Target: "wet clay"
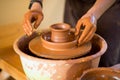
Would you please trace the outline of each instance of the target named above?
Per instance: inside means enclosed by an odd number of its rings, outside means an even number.
[[[29,50],[30,48],[31,52],[38,56],[49,58],[56,59],[67,59],[74,58],[80,56],[82,56],[88,53],[91,49],[91,42],[88,42],[80,46],[77,46],[77,40],[74,34],[74,30],[70,29],[70,26],[68,24],[62,23],[57,23],[59,24],[55,24],[51,26],[50,27],[51,31],[47,31],[42,33],[41,36],[37,37],[30,41],[29,46]]]
[[[95,68],[85,71],[83,75],[82,75],[80,80],[120,80],[120,71],[109,68]]]
[[[51,32],[51,41],[58,43],[62,42],[60,43],[64,42],[68,42],[72,40],[70,40],[71,37],[69,36],[73,34],[70,34],[70,26],[67,24],[52,24],[54,25],[50,26]],[[74,39],[76,38],[72,37],[74,41]]]
[[[101,55],[103,55],[107,48],[107,45],[104,39],[98,35],[96,33],[94,36],[91,41],[92,45],[92,47],[89,53],[80,57],[78,56],[77,58],[67,59],[61,60],[63,59],[57,60],[59,59],[54,59],[38,56],[37,56],[30,51],[28,47],[30,41],[36,38],[40,39],[39,35],[37,34],[33,34],[30,36],[25,36],[27,35],[22,36],[15,41],[14,45],[14,49],[16,53],[20,56],[21,64],[22,62],[23,69],[28,79],[33,80],[79,80],[81,79],[77,79],[82,75],[83,71],[84,71],[88,69],[97,67],[99,63],[99,58],[100,60]]]

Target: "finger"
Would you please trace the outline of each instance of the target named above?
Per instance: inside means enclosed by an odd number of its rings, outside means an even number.
[[[26,20],[27,27],[29,31],[32,31],[33,30],[31,21],[30,20]]]
[[[26,28],[27,24],[26,26],[26,23],[24,18],[23,25],[24,26],[22,26],[25,33],[28,34],[28,32]]]
[[[92,35],[90,36],[89,37],[85,42],[87,42],[91,40],[93,38],[94,34],[90,34]]]
[[[78,41],[79,45],[81,43],[91,30],[92,29],[92,25],[90,23],[89,25],[85,25],[85,28],[80,37]]]
[[[92,28],[88,35],[83,39],[84,44],[85,43],[91,40],[94,35],[94,34],[96,30],[96,28]]]
[[[28,25],[25,24],[23,25],[24,31],[29,37],[30,33],[27,28],[26,26]]]
[[[25,31],[27,35],[31,35],[32,33],[32,29],[30,29],[30,26],[28,20],[24,20],[24,31]],[[28,18],[27,17],[27,19],[28,19]]]
[[[29,14],[25,16],[25,23],[27,24],[28,30],[32,31],[33,27],[32,29],[32,24],[31,19],[32,21],[33,15],[31,14]]]
[[[82,21],[80,19],[77,23],[76,27],[74,28],[76,29],[75,34],[76,36],[79,35],[80,29],[82,25]]]
[[[41,17],[43,16],[38,16],[37,20],[35,21],[34,28],[37,28],[40,24],[43,18]]]

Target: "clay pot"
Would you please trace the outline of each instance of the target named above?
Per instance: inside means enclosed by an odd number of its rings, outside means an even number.
[[[14,49],[15,51],[20,57],[23,68],[26,75],[29,80],[75,80],[81,76],[83,72],[84,71],[91,68],[97,67],[99,63],[99,58],[100,60],[101,55],[103,55],[107,48],[107,45],[104,39],[98,35],[96,33],[94,36],[91,41],[92,43],[92,47],[91,51],[87,54],[83,56],[74,58],[72,59],[62,60],[52,59],[41,57],[39,57],[31,53],[28,48],[29,41],[30,41],[36,37],[38,35],[33,34],[33,35],[29,37],[25,36],[23,36],[17,39],[14,44]]]
[[[65,23],[57,23],[59,24],[54,24],[50,26],[51,32],[51,40],[54,42],[58,42],[59,43],[64,42],[68,42],[69,41],[69,37],[70,27],[71,29],[70,25],[69,25]]]
[[[77,40],[75,39],[74,30],[71,30],[70,25],[63,23],[58,23],[56,24],[55,24],[51,26],[50,27],[51,31],[47,31],[46,29],[46,32],[43,32],[40,37],[41,43],[45,48],[52,50],[58,50],[58,51],[62,50],[62,51],[67,49],[71,49],[75,48],[77,44]]]
[[[89,42],[85,44],[80,46],[76,46],[77,42],[77,40],[73,38],[69,40],[72,40],[69,42],[62,42],[58,43],[60,42],[55,42],[51,41],[50,34],[52,33],[48,31],[45,32],[41,33],[41,36],[36,37],[29,42],[29,48],[32,53],[38,56],[47,58],[56,59],[69,59],[74,58],[79,56],[79,57],[84,55],[88,53],[89,52],[90,52],[92,45],[91,47],[91,42]],[[72,33],[73,36],[75,34],[73,33],[75,32],[70,32],[70,34]]]
[[[47,58],[56,59],[69,59],[82,56],[88,53],[91,49],[91,42],[89,41],[82,45],[78,46],[77,41],[77,39],[74,33],[75,33],[75,29],[71,29],[70,25],[69,25],[65,23],[56,23],[58,24],[54,24],[50,26],[50,29],[52,30],[47,30],[42,32],[40,36],[33,39],[29,42],[29,48],[32,53],[38,56]],[[82,31],[81,32],[82,34]]]
[[[60,51],[61,50],[71,49],[76,48],[77,40],[75,40],[75,39],[70,42],[62,42],[62,40],[59,41],[58,39],[56,42],[51,42],[46,40],[45,37],[45,32],[42,36],[41,34],[40,40],[41,38],[41,44],[46,48],[52,50]],[[66,39],[65,37],[64,39]],[[69,39],[68,37],[67,39]],[[49,32],[48,33],[49,35]],[[46,32],[46,34],[47,34],[47,33]],[[60,42],[57,42],[58,41]]]
[[[100,68],[95,68],[84,71],[84,72],[79,80],[120,80],[120,71],[116,69],[111,68],[107,68],[104,67]],[[119,65],[119,67],[120,67],[120,66]]]

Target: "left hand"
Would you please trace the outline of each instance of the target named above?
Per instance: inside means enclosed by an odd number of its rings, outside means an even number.
[[[41,10],[30,10],[24,15],[23,28],[25,33],[29,36],[33,33],[33,29],[36,29],[40,24],[43,19],[44,15],[43,17],[43,14]],[[32,25],[33,22],[33,27]]]
[[[75,26],[76,30],[75,35],[78,36],[78,44],[81,45],[91,40],[94,35],[95,34],[97,21],[94,16],[83,16],[82,18],[78,20],[76,27]],[[83,25],[84,28],[82,34],[80,35],[81,28]]]

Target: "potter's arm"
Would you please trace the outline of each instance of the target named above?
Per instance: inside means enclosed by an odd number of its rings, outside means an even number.
[[[42,0],[31,0],[30,6],[29,7],[29,11],[27,11],[27,14],[26,12],[24,16],[23,27],[24,31],[27,35],[31,35],[33,33],[33,29],[38,27],[43,19],[42,6]],[[32,26],[33,21],[34,23]]]
[[[95,16],[96,19],[98,20],[103,13],[109,8],[113,5],[116,0],[97,0],[93,6],[86,14],[87,16],[87,14]]]
[[[80,32],[79,32],[81,28],[81,26],[84,26],[85,27],[82,33],[82,34],[78,39],[78,43],[81,44],[82,44],[89,41],[90,40],[91,40],[96,30],[96,27],[97,21],[100,17],[100,15],[101,17],[103,13],[111,6],[112,6],[113,3],[114,5],[115,0],[96,0],[95,4],[90,8],[86,14],[82,16],[82,18],[78,20],[76,27],[76,31],[75,35],[78,36]]]

